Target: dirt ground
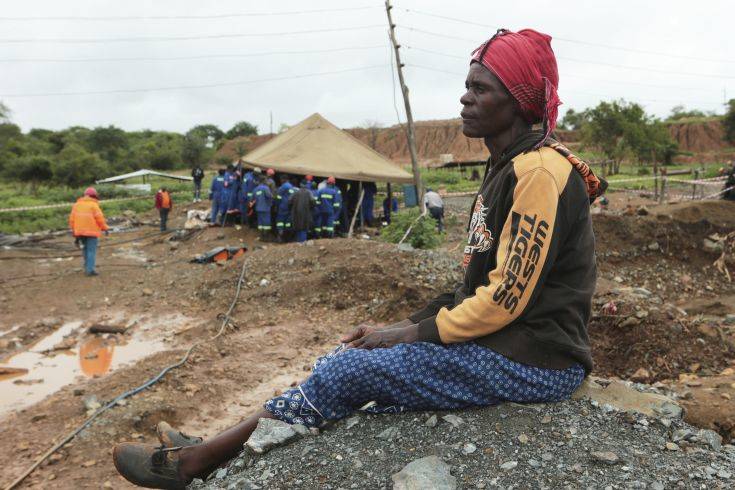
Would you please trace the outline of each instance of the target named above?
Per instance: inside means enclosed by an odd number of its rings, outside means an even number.
[[[51,238],[28,248],[0,249],[0,367],[20,369],[0,372],[0,458],[6,463],[0,471],[0,484],[6,486],[56,441],[83,422],[95,407],[134,387],[180,358],[192,343],[214,335],[231,300],[243,265],[246,277],[230,328],[216,341],[202,345],[182,368],[171,371],[161,382],[115,406],[34,472],[21,487],[44,488],[130,487],[115,472],[110,456],[113,443],[131,440],[155,442],[154,424],[163,419],[193,434],[208,436],[241,419],[274,393],[299,382],[307,374],[314,358],[332,347],[348,328],[363,321],[388,322],[401,319],[437,292],[447,290],[460,276],[459,264],[469,198],[447,200],[449,232],[442,250],[431,252],[397,252],[395,246],[376,241],[373,229],[353,239],[316,240],[310,246],[261,244],[249,229],[210,228],[184,236],[158,234],[150,216],[136,217],[144,224],[104,239],[98,257],[100,276],[88,279],[81,272],[81,260],[67,237]],[[696,211],[680,205],[655,206],[639,198],[613,193],[609,210],[593,217],[598,246],[599,282],[589,331],[598,375],[631,379],[672,390],[681,396],[691,422],[719,430],[724,436],[735,437],[735,357],[734,340],[735,288],[712,265],[719,255],[702,247],[705,238],[735,229],[735,206],[730,203],[698,203]],[[189,263],[190,258],[217,245],[248,245],[246,255],[221,265]],[[124,327],[125,333],[90,334],[90,326]],[[186,206],[176,208],[170,226],[182,227]],[[645,216],[636,211],[645,204]]]

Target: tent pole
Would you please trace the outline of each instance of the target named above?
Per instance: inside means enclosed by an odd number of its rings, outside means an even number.
[[[392,212],[392,187],[390,182],[388,182],[387,185],[387,196],[388,202],[387,213],[386,217],[388,222],[392,221],[391,220]]]
[[[364,231],[364,213],[362,213],[361,208],[362,199],[364,194],[363,188],[362,181],[358,181],[358,190],[360,197],[358,205],[358,210],[360,218],[360,232]]]
[[[404,64],[401,62],[399,50],[400,46],[397,42],[395,32],[396,25],[392,22],[391,8],[390,0],[386,0],[385,4],[390,32],[390,38],[394,49],[396,66],[404,102],[407,120],[407,131],[409,151],[411,157],[412,171],[416,188],[417,198],[421,214],[425,213],[425,208],[423,200],[423,191],[417,159],[414,124],[409,98],[409,90],[405,83],[404,76],[402,71]]]
[[[348,233],[348,238],[352,237],[354,227],[357,216],[360,211],[360,209],[364,195],[364,191],[360,193],[359,199],[354,213],[351,221]]]

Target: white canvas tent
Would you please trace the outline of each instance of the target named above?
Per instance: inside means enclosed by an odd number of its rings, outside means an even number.
[[[280,172],[302,175],[309,174],[320,177],[333,176],[340,179],[364,181],[409,183],[413,181],[412,175],[348,133],[339,129],[319,114],[316,113],[247,154],[241,160],[249,167],[271,168]]]
[[[97,180],[96,184],[112,183],[121,182],[133,178],[142,177],[145,182],[147,176],[156,176],[178,180],[187,181],[191,181],[194,179],[189,176],[172,175],[145,169],[142,169],[129,173],[111,177],[106,179]]]

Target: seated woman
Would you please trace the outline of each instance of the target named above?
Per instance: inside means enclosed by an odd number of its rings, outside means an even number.
[[[318,361],[311,375],[301,385],[267,401],[262,409],[208,441],[189,441],[168,430],[158,431],[163,446],[127,443],[116,446],[112,455],[118,471],[132,483],[155,488],[181,488],[196,477],[202,478],[239,453],[261,417],[314,427],[343,418],[372,401],[371,412],[394,413],[409,410],[447,410],[494,405],[506,401],[527,403],[567,400],[593,366],[586,331],[596,277],[594,241],[588,205],[600,194],[602,185],[586,165],[549,137],[556,124],[558,72],[549,37],[529,29],[514,33],[502,29],[473,53],[466,82],[466,93],[461,97],[463,133],[471,138],[484,138],[491,155],[484,178],[471,210],[463,262],[465,278],[455,291],[441,295],[405,320],[381,329],[362,325],[341,339],[345,346]],[[532,130],[532,125],[541,123],[542,131]]]

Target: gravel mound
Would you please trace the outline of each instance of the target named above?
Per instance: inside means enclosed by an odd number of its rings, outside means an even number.
[[[190,488],[203,489],[271,488],[340,489],[363,488],[426,488],[426,478],[436,478],[434,488],[518,488],[732,488],[735,483],[735,445],[722,445],[712,431],[701,431],[679,420],[651,417],[637,413],[617,411],[609,405],[587,400],[573,400],[556,404],[522,405],[511,403],[489,408],[451,412],[414,412],[397,415],[370,415],[361,413],[324,429],[317,435],[306,433],[294,442],[259,456],[245,450],[226,467],[211,475],[207,482],[195,481]]]

